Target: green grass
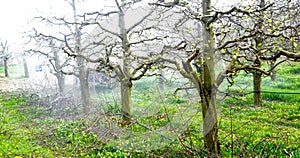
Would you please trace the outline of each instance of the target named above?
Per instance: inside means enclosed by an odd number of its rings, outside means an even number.
[[[37,105],[31,105],[29,101],[29,97],[25,95],[19,95],[1,94],[0,99],[0,157],[67,157],[65,156],[74,157],[84,157],[88,156],[93,157],[105,157],[109,156],[114,157],[126,157],[127,154],[112,147],[107,146],[100,141],[98,139],[96,135],[86,130],[87,127],[83,124],[85,120],[75,120],[67,121],[63,119],[57,119],[49,117],[40,118],[41,115],[47,107],[41,107]]]
[[[23,66],[21,65],[9,65],[8,70],[9,75],[10,77],[15,76],[12,78],[16,77],[20,77],[22,78],[24,74]],[[4,67],[2,66],[0,66],[0,73],[3,77],[4,75]]]
[[[20,98],[16,96],[12,96],[8,98],[1,96],[0,99],[1,104],[0,105],[0,157],[16,157],[14,156],[29,157],[33,156],[50,157],[54,155],[48,149],[41,146],[37,144],[38,140],[35,138],[35,134],[39,132],[38,128],[32,128],[30,123],[27,119],[27,115],[19,112],[19,108],[21,108],[26,105],[26,101],[24,98]]]
[[[299,75],[300,73],[300,64],[296,62],[297,63],[284,63],[280,65],[277,69],[278,74],[285,75]]]
[[[60,109],[51,111],[47,105],[41,105],[36,101],[31,99],[26,93],[20,94],[0,94],[0,157],[121,157],[205,157],[203,144],[202,123],[202,116],[200,106],[194,98],[196,93],[192,90],[186,91],[181,91],[174,97],[174,90],[183,83],[167,84],[163,91],[158,91],[155,78],[148,78],[135,82],[132,94],[134,109],[134,119],[138,122],[130,126],[121,127],[119,123],[122,118],[118,115],[101,118],[99,114],[82,115],[77,110],[73,113],[61,105]],[[262,106],[253,106],[253,94],[233,98],[229,97],[218,106],[219,116],[219,131],[220,153],[222,157],[272,157],[300,157],[300,151],[299,147],[300,141],[300,94],[281,94],[267,93],[262,95],[264,102]],[[268,76],[263,78],[263,91],[286,92],[294,92],[300,89],[299,84],[300,78],[298,74],[299,64],[288,68],[284,65],[285,69],[279,66],[277,81],[271,81]],[[99,106],[103,112],[107,114],[120,113],[120,106],[115,99],[115,92],[107,90],[99,101],[103,101]],[[242,75],[236,79],[236,83],[246,87],[245,91],[251,91],[251,75]],[[110,133],[104,137],[112,141],[105,142],[102,135],[103,129],[108,129]],[[237,85],[230,90],[242,91]],[[182,144],[196,150],[184,148]],[[68,117],[55,117],[61,114]],[[162,136],[174,139],[168,140]]]
[[[234,141],[236,142],[235,146],[239,145],[245,147],[244,151],[235,152],[235,154],[242,154],[242,152],[252,153],[254,149],[254,155],[265,155],[262,157],[269,157],[273,155],[281,157],[285,157],[284,150],[286,150],[290,153],[294,153],[294,155],[300,154],[300,150],[298,149],[300,141],[300,121],[299,123],[300,115],[300,111],[299,104],[297,103],[284,104],[279,102],[266,102],[261,106],[257,107],[253,106],[230,104],[230,108],[226,105],[223,106],[223,111],[222,116],[225,118],[221,120],[220,129],[226,133],[233,133],[234,137]],[[231,136],[222,134],[219,136],[225,138],[220,140],[227,139],[227,144]],[[230,124],[232,123],[232,130]]]

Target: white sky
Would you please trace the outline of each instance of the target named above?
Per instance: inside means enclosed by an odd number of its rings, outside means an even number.
[[[23,36],[22,32],[28,31],[33,27],[30,22],[35,16],[42,16],[58,15],[59,18],[62,15],[72,15],[72,11],[70,5],[64,0],[0,0],[0,18],[1,22],[0,27],[0,40],[3,41],[7,40],[10,47],[9,47],[11,51],[21,51],[21,46],[24,42],[22,36]],[[84,0],[77,0],[78,11],[79,13],[88,10],[89,12],[98,10],[99,11],[105,6],[109,4],[108,0],[86,0],[82,2]],[[112,0],[109,1],[112,2]]]
[[[61,15],[72,15],[72,10],[68,3],[64,0],[0,0],[0,18],[1,22],[0,27],[0,40],[3,41],[7,40],[11,51],[17,52],[22,51],[21,45],[25,42],[22,37],[23,36],[22,32],[28,31],[33,27],[30,22],[35,16],[58,15],[57,17],[61,17]],[[89,12],[98,10],[99,11],[105,7],[110,5],[115,1],[111,0],[77,0],[77,7],[79,14],[83,12]],[[219,3],[225,0],[214,0]]]

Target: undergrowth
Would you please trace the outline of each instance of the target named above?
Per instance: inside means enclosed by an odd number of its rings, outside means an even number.
[[[202,157],[206,156],[203,145],[202,122],[201,108],[193,90],[183,91],[175,95],[174,92],[179,83],[175,86],[167,85],[165,89],[157,92],[157,88],[140,82],[135,85],[132,96],[134,107],[134,122],[128,126],[121,126],[120,106],[117,100],[106,104],[97,105],[100,110],[85,115],[70,101],[58,102],[54,105],[47,105],[46,101],[29,93],[0,93],[0,157]],[[264,102],[262,106],[253,106],[253,94],[229,97],[218,106],[219,116],[219,134],[220,156],[227,157],[300,157],[299,145],[300,141],[300,120],[299,94],[287,94],[267,93],[262,95]],[[264,91],[281,92],[294,92],[300,89],[298,82],[300,78],[297,65],[296,70],[292,68],[278,71],[278,81],[271,81],[267,76],[264,80]],[[251,78],[247,77],[236,82],[243,85],[251,84]],[[153,85],[155,81],[149,80],[144,82]],[[237,86],[229,90],[240,91]]]

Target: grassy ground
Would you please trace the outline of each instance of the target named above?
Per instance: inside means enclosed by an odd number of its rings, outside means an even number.
[[[10,65],[8,68],[9,76],[14,78],[15,77],[23,77],[24,72],[23,67],[22,65]],[[2,65],[0,68],[0,76],[4,76],[4,68]],[[20,75],[21,74],[23,75]]]
[[[126,127],[120,127],[118,123],[120,116],[114,114],[119,113],[120,109],[114,92],[108,91],[102,92],[100,102],[97,106],[98,111],[85,115],[75,109],[71,102],[62,102],[58,104],[48,105],[50,102],[40,100],[34,95],[22,92],[16,93],[1,93],[0,98],[0,157],[161,157],[201,157],[205,156],[203,145],[202,124],[202,117],[194,90],[179,92],[175,97],[173,93],[177,86],[182,84],[178,82],[174,85],[170,85],[164,90],[155,87],[157,81],[149,79],[134,83],[133,100],[136,124]],[[300,157],[299,145],[300,141],[300,94],[263,93],[264,102],[262,106],[253,106],[252,93],[234,98],[229,97],[221,102],[218,108],[219,112],[219,133],[220,149],[222,157],[251,157]],[[268,77],[264,78],[263,90],[270,92],[300,92],[300,64],[294,66],[286,65],[281,66],[277,75],[277,81],[271,81]],[[236,79],[237,86],[231,87],[230,90],[236,92],[251,92],[251,76],[244,75]],[[103,102],[108,99],[111,102]]]

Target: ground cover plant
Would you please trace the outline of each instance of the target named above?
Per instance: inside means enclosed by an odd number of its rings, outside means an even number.
[[[158,90],[156,77],[136,82],[132,95],[135,114],[133,124],[123,127],[121,125],[120,107],[118,99],[113,90],[106,90],[99,93],[95,111],[87,115],[80,113],[80,106],[71,100],[62,102],[50,102],[36,92],[28,91],[1,92],[0,97],[0,157],[204,157],[206,154],[203,146],[202,121],[198,100],[195,96],[193,90],[179,91],[174,95],[174,91],[185,83],[167,84],[164,90]],[[243,88],[251,86],[251,77],[245,75],[236,79],[237,85],[228,89],[233,94],[237,92],[244,92],[237,95],[231,95],[221,102],[219,106],[219,133],[220,155],[224,157],[299,157],[300,131],[300,96],[299,92],[300,64],[288,64],[279,67],[276,81],[272,81],[266,76],[263,81],[263,91],[273,93],[263,93],[264,104],[260,106],[253,105],[253,93],[251,88]]]

